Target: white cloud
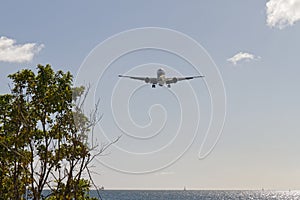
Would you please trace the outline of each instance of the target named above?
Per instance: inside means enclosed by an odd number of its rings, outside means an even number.
[[[32,60],[35,54],[37,54],[44,46],[43,44],[39,45],[35,43],[18,44],[17,45],[15,40],[5,37],[1,36],[0,39],[0,61],[7,62],[15,62],[17,63],[28,62]]]
[[[256,59],[258,59],[261,57],[248,53],[240,52],[238,53],[232,57],[226,60],[234,64],[235,66],[237,63],[238,62],[244,60],[248,61]]]
[[[280,29],[281,29],[289,25],[293,25],[296,21],[300,20],[300,0],[271,0],[266,3],[267,14],[267,22],[268,26],[272,27],[276,27]]]
[[[162,172],[157,173],[154,175],[173,175],[174,173],[175,172],[164,171]]]

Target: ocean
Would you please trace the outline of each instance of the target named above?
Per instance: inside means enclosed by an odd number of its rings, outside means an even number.
[[[267,191],[269,190],[262,191],[258,191],[250,190],[252,191],[244,190],[235,190],[237,191],[230,190],[226,190],[222,191],[218,190],[195,190],[177,191],[175,190],[167,191],[158,190],[160,191],[152,190],[104,190],[100,192],[102,200],[245,200],[293,200],[300,200],[300,191]],[[96,191],[92,191],[91,196],[97,197]]]

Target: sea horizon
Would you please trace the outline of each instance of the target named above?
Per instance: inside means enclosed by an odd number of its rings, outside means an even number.
[[[265,188],[260,188],[255,189],[247,188],[233,188],[227,189],[229,188],[187,188],[186,186],[185,190],[192,191],[300,191],[300,189],[283,189]],[[101,190],[119,191],[123,191],[121,190],[128,191],[184,191],[184,188],[105,188],[103,189],[99,189],[98,190],[103,191]],[[93,188],[91,188],[91,192],[93,190],[97,190],[97,189]]]

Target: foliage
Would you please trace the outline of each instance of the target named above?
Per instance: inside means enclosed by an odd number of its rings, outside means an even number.
[[[69,72],[65,73],[61,71],[54,72],[50,65],[43,66],[38,64],[37,69],[37,74],[30,70],[26,69],[8,76],[13,82],[13,87],[10,94],[0,95],[0,198],[7,199],[23,199],[27,198],[36,200],[43,199],[91,199],[88,194],[91,183],[89,165],[93,158],[87,140],[87,136],[91,128],[97,121],[94,114],[94,119],[88,119],[84,114],[81,108],[85,94],[85,87],[72,88],[72,76]],[[42,191],[47,188],[51,190],[51,194],[47,197],[42,197]],[[100,154],[103,149],[99,149]]]

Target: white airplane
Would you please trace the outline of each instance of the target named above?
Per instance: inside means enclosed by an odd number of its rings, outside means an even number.
[[[119,77],[123,77],[132,79],[144,81],[147,83],[148,83],[152,84],[152,88],[155,88],[157,83],[160,87],[161,86],[167,85],[170,89],[172,83],[177,83],[178,81],[194,79],[195,78],[201,78],[205,76],[195,76],[183,77],[179,77],[167,78],[165,75],[165,71],[161,68],[157,70],[157,77],[153,78],[155,77],[150,78],[148,77],[140,77],[123,75],[119,75]]]

